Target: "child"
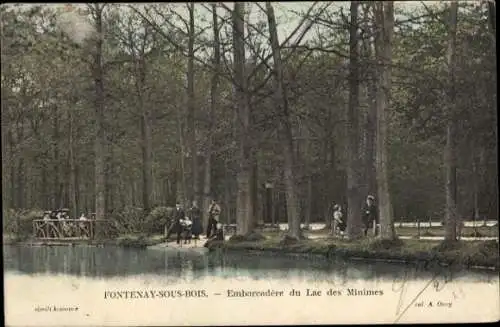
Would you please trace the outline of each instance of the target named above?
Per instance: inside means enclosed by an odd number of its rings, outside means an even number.
[[[185,217],[181,222],[183,227],[184,237],[184,244],[191,243],[191,239],[192,235],[191,234],[192,222],[189,217]]]
[[[333,235],[342,234],[345,227],[342,218],[343,218],[342,209],[339,205],[335,205],[334,207],[333,222]]]

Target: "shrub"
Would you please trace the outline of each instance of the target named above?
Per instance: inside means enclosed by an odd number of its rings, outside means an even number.
[[[16,211],[12,209],[6,210],[5,208],[3,211],[3,220],[2,218],[3,224],[3,231],[4,235],[10,234],[14,236],[17,232],[17,225],[15,217],[16,213]]]
[[[403,241],[397,238],[393,240],[376,239],[372,240],[371,239],[368,245],[369,249],[373,251],[388,250],[400,248],[404,245]]]
[[[457,241],[452,241],[444,240],[441,242],[433,248],[433,251],[438,252],[442,252],[459,250],[462,246],[462,243]]]
[[[116,210],[109,215],[112,221],[117,233],[122,234],[128,234],[142,232],[144,229],[144,212],[142,208],[127,206],[120,210]]]
[[[287,246],[299,243],[299,240],[296,238],[290,236],[286,234],[285,234],[281,240],[280,239],[279,245],[282,246]]]
[[[144,226],[145,230],[144,231],[149,234],[163,233],[164,227],[173,217],[174,212],[173,208],[169,207],[160,206],[153,209],[145,219]]]
[[[12,209],[4,211],[3,222],[3,230],[5,234],[9,234],[14,235],[19,239],[25,239],[33,235],[33,220],[38,219],[42,219],[43,215],[43,211],[38,209],[28,210],[17,210]]]

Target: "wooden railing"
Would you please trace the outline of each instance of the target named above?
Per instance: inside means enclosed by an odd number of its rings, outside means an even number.
[[[33,221],[33,234],[34,238],[43,239],[69,239],[73,238],[84,239],[93,239],[95,235],[95,224],[101,220],[91,219],[93,220],[67,219],[62,220],[56,219],[38,219]]]

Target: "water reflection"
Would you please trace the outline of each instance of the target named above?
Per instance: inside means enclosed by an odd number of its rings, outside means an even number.
[[[438,270],[441,280],[445,281],[465,277],[472,282],[487,283],[495,282],[498,275],[493,272],[471,273],[473,272],[446,268],[420,269],[411,265],[337,261],[328,261],[321,259],[304,259],[292,257],[278,257],[270,255],[260,255],[237,253],[219,253],[203,254],[192,252],[171,252],[163,250],[127,249],[116,247],[66,246],[40,247],[4,246],[4,270],[29,274],[59,274],[103,278],[145,275],[162,276],[171,283],[201,279],[207,276],[214,276],[225,279],[249,279],[253,280],[266,279],[300,279],[306,282],[320,280],[330,284],[340,286],[352,280],[388,281],[405,276],[411,280],[428,279]]]

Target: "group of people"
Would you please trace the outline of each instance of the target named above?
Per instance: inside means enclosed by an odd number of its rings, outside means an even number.
[[[191,239],[199,240],[203,230],[202,217],[202,213],[196,201],[192,201],[192,207],[186,212],[179,202],[177,203],[173,223],[167,233],[166,237],[169,238],[172,233],[176,233],[176,243],[180,245],[183,238],[185,244],[190,243]],[[219,217],[221,213],[221,209],[215,200],[212,200],[208,210],[208,222],[206,232],[207,239],[214,238],[218,240],[224,240],[222,226],[219,222]]]
[[[88,231],[88,227],[83,221],[90,220],[83,212],[78,219],[83,222],[79,223],[76,223],[71,220],[69,213],[70,209],[58,209],[56,210],[50,210],[44,211],[43,218],[44,224],[52,225],[55,228],[59,227],[58,230],[66,236],[76,236],[86,234]],[[92,214],[92,218],[95,218],[94,214]]]
[[[379,219],[378,210],[376,205],[374,196],[368,195],[362,210],[362,215],[363,231],[365,236],[367,236],[370,229],[379,225]],[[342,207],[336,203],[333,207],[332,232],[333,235],[339,235],[344,236],[347,225],[343,216]],[[375,236],[377,236],[379,231],[378,228],[375,228]]]
[[[69,214],[69,209],[59,209],[55,210],[51,210],[45,211],[43,216],[43,220],[47,221],[48,220],[67,220],[71,219],[70,215]],[[82,220],[86,220],[90,219],[84,214],[86,213],[81,213],[81,216],[77,219]],[[95,216],[93,213],[92,215],[93,219]]]

